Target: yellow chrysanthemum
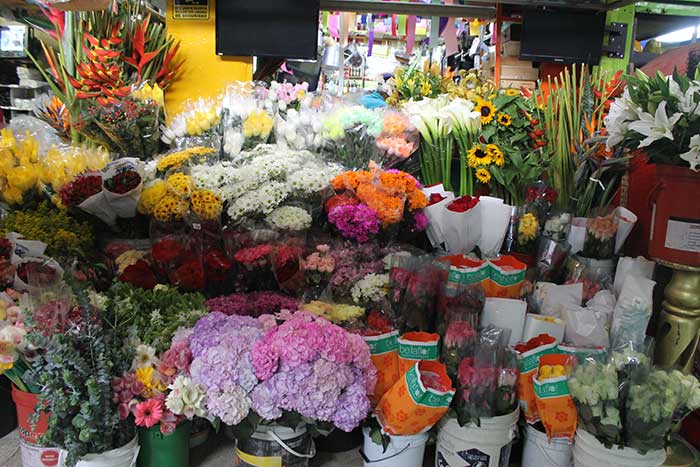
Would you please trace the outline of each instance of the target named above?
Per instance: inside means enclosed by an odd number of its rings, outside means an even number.
[[[485,166],[492,163],[492,158],[486,149],[481,145],[479,145],[469,150],[468,157],[468,163],[469,167],[474,168],[481,166]]]
[[[521,218],[518,227],[518,242],[521,244],[525,244],[535,239],[537,232],[539,227],[537,218],[531,213],[525,213]]]
[[[194,188],[194,184],[190,176],[188,176],[183,173],[176,173],[171,175],[167,178],[166,183],[170,192],[180,197],[185,198],[189,198]]]
[[[189,208],[189,204],[186,201],[179,197],[171,194],[166,194],[155,206],[152,213],[157,220],[165,222],[175,219],[176,220],[181,219],[187,212]]]
[[[221,214],[222,208],[222,202],[220,197],[208,190],[198,190],[193,192],[190,200],[193,212],[203,220],[211,220],[216,218]]]
[[[512,97],[519,96],[521,92],[516,89],[515,89],[510,88],[506,90],[505,93],[507,96]]]
[[[494,118],[496,111],[495,107],[490,101],[486,100],[480,100],[477,104],[476,111],[480,113],[481,117],[481,121],[482,125],[486,125],[492,122]]]
[[[491,175],[488,169],[484,168],[485,167],[481,167],[476,170],[475,175],[478,181],[484,184],[488,184],[489,183],[491,179]]]
[[[193,147],[166,155],[159,160],[157,164],[157,170],[162,172],[171,169],[176,169],[181,167],[195,156],[202,156],[214,153],[216,151],[212,148],[200,147]]]
[[[167,193],[167,186],[165,182],[161,180],[154,183],[143,190],[137,208],[140,214],[151,214],[155,206]]]
[[[509,115],[505,113],[499,113],[497,119],[498,123],[503,126],[507,127],[511,125],[512,123],[512,117]]]

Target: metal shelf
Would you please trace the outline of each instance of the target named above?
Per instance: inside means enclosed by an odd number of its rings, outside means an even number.
[[[6,106],[0,105],[0,109],[14,111],[31,112],[34,110],[32,109],[27,109],[11,106]]]
[[[495,7],[483,4],[492,2],[482,2],[478,5],[449,5],[414,3],[409,3],[398,1],[356,0],[321,0],[320,4],[321,10],[372,13],[401,14],[413,15],[426,17],[431,16],[456,17],[485,18],[495,18]]]

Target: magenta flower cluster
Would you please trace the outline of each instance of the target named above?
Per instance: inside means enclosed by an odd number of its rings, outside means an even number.
[[[207,300],[205,305],[210,312],[219,312],[229,315],[236,315],[257,317],[266,314],[275,314],[283,310],[297,311],[298,307],[298,301],[293,298],[275,292],[259,291],[260,292],[240,293],[218,297]]]
[[[371,362],[369,349],[361,336],[352,334],[325,320],[309,313],[297,312],[280,325],[268,330],[263,339],[253,344],[252,361],[256,376],[261,382],[251,393],[252,407],[263,418],[273,420],[282,416],[284,411],[291,411],[318,421],[332,422],[337,428],[350,432],[366,417],[371,408],[367,395],[372,393],[376,380],[376,370]]]
[[[354,205],[343,205],[337,206],[331,209],[328,215],[329,222],[335,226],[343,237],[361,242],[366,242],[374,235],[378,234],[381,226],[381,222],[376,211],[363,204],[358,204]]]

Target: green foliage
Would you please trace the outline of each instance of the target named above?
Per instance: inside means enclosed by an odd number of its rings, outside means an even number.
[[[41,444],[59,447],[69,452],[65,463],[69,467],[74,466],[80,458],[89,453],[101,453],[123,446],[135,435],[134,425],[120,420],[116,404],[112,400],[111,380],[125,371],[129,361],[125,359],[120,343],[116,342],[108,327],[103,326],[98,310],[90,304],[85,291],[73,283],[73,287],[81,310],[80,319],[71,323],[71,327],[64,332],[46,336],[38,332],[32,332],[26,336],[33,346],[47,350],[32,364],[37,383],[41,390],[37,411],[34,415],[35,422],[42,410],[50,414],[47,431],[40,440]]]
[[[4,235],[9,232],[17,232],[27,239],[42,241],[48,245],[46,254],[53,257],[59,257],[73,256],[84,257],[94,249],[94,239],[93,232],[89,224],[75,220],[64,211],[57,209],[47,202],[42,202],[37,208],[32,210],[12,211],[2,219],[1,224],[0,234]]]
[[[119,281],[111,287],[107,293],[109,300],[104,319],[112,328],[122,343],[136,338],[143,343],[154,347],[159,355],[170,347],[172,337],[178,329],[192,327],[200,317],[206,314],[205,297],[199,293],[181,293],[177,288],[165,287],[157,287],[153,290],[144,290]]]

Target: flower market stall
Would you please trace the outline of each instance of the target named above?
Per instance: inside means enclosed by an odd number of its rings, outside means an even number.
[[[622,76],[576,64],[537,91],[498,85],[478,74],[457,73],[420,58],[388,79],[386,105],[374,109],[357,99],[310,90],[308,83],[246,81],[230,83],[215,96],[190,100],[180,109],[166,108],[164,96],[179,70],[178,46],[161,25],[132,2],[115,2],[111,11],[66,13],[46,7],[48,32],[59,40],[42,48],[54,97],[38,114],[47,127],[0,130],[0,374],[12,382],[22,466],[185,467],[220,449],[237,467],[308,466],[321,451],[342,451],[345,464],[420,467],[426,459],[438,467],[555,466],[662,466],[670,454],[667,447],[687,415],[700,408],[700,383],[691,370],[699,326],[684,309],[692,307],[698,267],[697,207],[690,200],[700,178],[700,74]],[[649,258],[624,255],[638,215],[627,207],[624,189],[632,160],[659,165]],[[658,263],[676,269],[662,307],[654,298]],[[82,51],[75,63],[66,60],[65,48]],[[686,345],[679,353],[671,342],[675,338]]]

